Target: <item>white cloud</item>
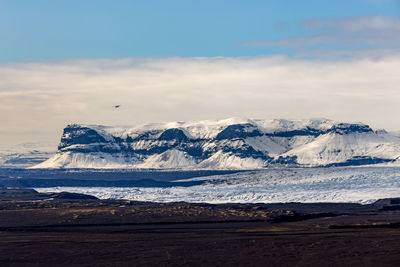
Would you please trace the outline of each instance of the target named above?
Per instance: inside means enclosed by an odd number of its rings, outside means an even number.
[[[384,50],[389,50],[393,52],[400,52],[400,18],[395,17],[373,16],[362,16],[356,17],[329,19],[315,19],[302,22],[301,24],[305,31],[303,35],[299,36],[294,36],[273,40],[258,40],[245,42],[245,45],[258,46],[283,46],[293,48],[299,54],[311,48],[325,48],[324,50],[339,51],[343,50],[352,51],[355,53],[362,51],[368,51],[375,50],[374,54]],[[327,50],[326,47],[331,47]]]
[[[313,30],[324,31],[335,31],[352,32],[350,33],[359,32],[384,31],[386,30],[395,31],[400,31],[400,19],[395,17],[373,16],[362,16],[358,17],[345,18],[333,19],[319,19],[309,20],[303,23],[306,27]]]
[[[234,58],[158,58],[105,60],[101,59],[52,62],[9,64],[0,64],[0,126],[0,148],[8,144],[29,141],[41,141],[49,138],[57,142],[63,128],[66,124],[75,122],[84,123],[115,125],[122,124],[135,124],[160,121],[214,119],[236,116],[256,118],[298,118],[325,117],[346,121],[362,121],[378,128],[400,129],[398,117],[400,102],[399,77],[400,56],[393,55],[373,59],[365,57],[324,61],[292,59],[282,56]],[[121,109],[112,109],[115,104],[121,104]]]

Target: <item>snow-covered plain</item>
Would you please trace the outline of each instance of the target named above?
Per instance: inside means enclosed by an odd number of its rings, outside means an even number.
[[[330,168],[305,168],[271,169],[244,172],[233,174],[202,177],[187,179],[183,181],[204,181],[202,185],[187,187],[147,188],[135,187],[68,187],[36,188],[41,192],[55,192],[66,191],[93,195],[103,199],[125,199],[143,201],[168,202],[176,201],[222,203],[266,203],[289,202],[343,202],[370,203],[382,198],[400,197],[400,167],[334,167]]]

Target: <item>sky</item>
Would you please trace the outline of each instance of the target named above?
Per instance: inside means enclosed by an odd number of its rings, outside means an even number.
[[[217,0],[185,1],[61,0],[0,0],[0,149],[26,142],[58,144],[63,128],[70,123],[128,125],[167,121],[185,121],[239,117],[266,119],[280,118],[297,119],[324,117],[339,121],[362,122],[377,128],[400,131],[400,89],[400,0],[371,0],[323,1],[319,0],[253,1]],[[111,107],[120,104],[119,110]]]

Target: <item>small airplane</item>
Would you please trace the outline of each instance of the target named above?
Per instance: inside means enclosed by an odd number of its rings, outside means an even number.
[[[118,108],[122,105],[114,105],[116,106],[112,106],[115,108]]]

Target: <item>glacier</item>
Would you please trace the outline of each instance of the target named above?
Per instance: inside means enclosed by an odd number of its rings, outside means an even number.
[[[223,120],[211,120],[188,122],[155,123],[131,127],[113,127],[109,126],[72,124],[65,127],[56,154],[31,168],[94,168],[171,169],[239,169],[246,170],[270,168],[338,166],[381,165],[400,165],[400,135],[380,130],[373,130],[370,126],[360,123],[351,123],[337,122],[327,119],[291,120],[280,119],[268,120],[260,120],[240,118],[230,118]]]
[[[197,185],[186,187],[179,186],[167,187],[64,187],[34,188],[40,192],[58,192],[65,191],[79,193],[90,194],[102,199],[126,199],[140,201],[169,202],[179,201],[215,203],[274,203],[297,202],[347,202],[367,204],[383,198],[400,197],[400,167],[331,167],[329,168],[297,168],[254,170],[230,174],[200,177],[181,180],[175,180],[175,182],[188,181],[203,181],[202,185]]]

